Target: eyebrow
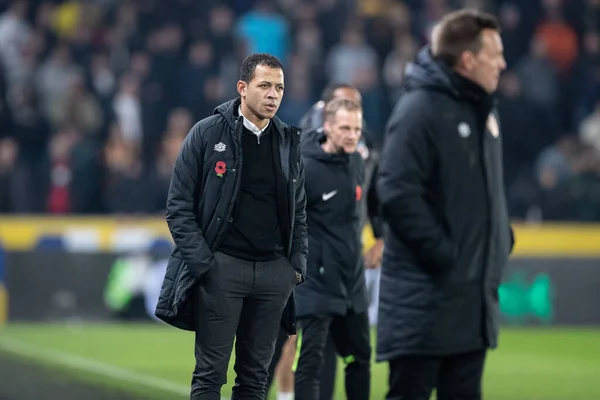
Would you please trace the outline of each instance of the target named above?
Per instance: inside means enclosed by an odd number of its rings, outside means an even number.
[[[259,85],[264,84],[275,85],[280,86],[284,86],[284,84],[282,83],[275,83],[267,81],[261,81],[258,83]]]

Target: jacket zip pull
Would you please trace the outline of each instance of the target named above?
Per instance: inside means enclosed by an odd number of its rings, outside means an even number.
[[[257,134],[257,141],[259,145],[260,143],[261,134],[259,134],[261,133]]]

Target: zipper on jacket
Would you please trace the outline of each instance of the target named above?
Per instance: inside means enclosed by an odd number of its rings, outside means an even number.
[[[294,212],[290,212],[290,229],[288,243],[288,257],[291,253],[293,242],[293,238],[295,218],[296,184],[295,180],[297,179],[292,176],[294,169],[292,167],[295,162],[293,150],[300,151],[302,150],[297,150],[299,146],[299,137],[298,142],[295,146],[294,141],[293,135],[300,135],[300,130],[294,127],[290,127],[292,137],[289,138],[289,153],[287,166],[289,173],[289,177],[288,184],[290,188],[288,198],[291,204],[290,210],[294,210]],[[296,170],[300,169],[299,168],[299,163],[297,163]],[[302,157],[302,154],[299,155]],[[282,167],[283,170],[283,164]]]
[[[241,184],[241,172],[243,161],[243,157],[241,148],[242,134],[243,130],[237,127],[238,122],[236,120],[236,128],[235,132],[238,142],[236,147],[239,153],[238,162],[236,169],[235,178],[234,189],[230,203],[228,207],[226,215],[225,214],[223,224],[220,228],[220,231],[217,233],[215,243],[213,244],[214,248],[213,250],[219,247],[224,239],[227,229],[229,222],[230,217],[232,213],[239,193],[239,189]]]

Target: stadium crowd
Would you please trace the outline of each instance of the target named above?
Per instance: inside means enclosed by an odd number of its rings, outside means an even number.
[[[504,136],[505,178],[511,215],[514,219],[541,220],[600,221],[600,0],[536,0],[520,1],[448,0],[90,0],[51,1],[18,0],[2,2],[0,20],[0,213],[68,213],[163,214],[170,175],[181,142],[195,121],[213,113],[214,107],[237,96],[235,84],[243,58],[253,52],[269,52],[285,63],[286,91],[278,117],[295,125],[320,96],[323,87],[330,82],[352,83],[360,89],[373,146],[383,146],[386,121],[402,91],[404,67],[427,40],[434,22],[453,8],[468,7],[492,11],[500,18],[508,68],[502,77],[498,97]]]

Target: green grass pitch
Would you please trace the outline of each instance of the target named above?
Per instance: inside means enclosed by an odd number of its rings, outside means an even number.
[[[49,368],[60,369],[78,379],[87,380],[139,394],[147,399],[184,399],[190,396],[183,393],[189,385],[193,363],[193,334],[157,324],[71,324],[67,325],[22,324],[0,327],[0,351],[4,351],[16,340],[26,348],[46,350],[77,357],[135,373],[153,379],[170,382],[181,390],[167,393],[140,383],[120,380],[102,373],[74,369],[61,365],[60,360],[49,357],[42,359],[31,352],[23,356],[38,360]],[[547,400],[600,399],[600,329],[524,328],[504,328],[501,333],[499,349],[490,353],[486,367],[484,383],[484,400]],[[387,388],[387,364],[373,362],[371,399],[384,399]],[[228,382],[223,389],[223,396],[230,396],[235,374],[230,367]],[[343,375],[339,373],[335,399],[344,399]]]

